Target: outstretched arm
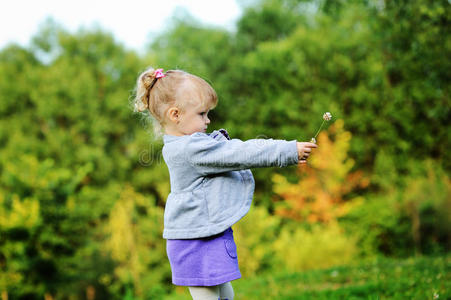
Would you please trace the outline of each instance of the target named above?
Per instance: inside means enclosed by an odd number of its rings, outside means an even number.
[[[212,174],[259,167],[267,167],[276,166],[283,167],[294,164],[300,163],[304,163],[311,151],[312,148],[317,146],[311,143],[299,143],[295,141],[291,141],[267,139],[255,139],[244,141],[237,139],[217,141],[204,134],[193,134],[187,145],[186,150],[187,160],[202,174]]]

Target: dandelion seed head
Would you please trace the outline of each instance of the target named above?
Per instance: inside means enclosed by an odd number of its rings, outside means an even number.
[[[325,114],[324,112],[323,118],[324,120],[329,121],[332,119],[332,116],[330,112],[326,112]]]

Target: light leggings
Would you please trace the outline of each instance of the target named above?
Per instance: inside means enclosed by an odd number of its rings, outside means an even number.
[[[194,300],[219,300],[217,299],[226,300],[233,300],[234,294],[233,288],[230,282],[215,286],[201,286],[189,287],[189,290],[193,299]]]

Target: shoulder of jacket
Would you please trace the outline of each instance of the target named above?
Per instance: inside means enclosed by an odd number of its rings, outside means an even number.
[[[202,142],[209,142],[214,139],[206,133],[199,132],[197,132],[188,136],[187,135],[185,140],[187,144],[197,143]]]
[[[210,136],[205,133],[200,132],[196,132],[192,134],[191,133],[190,137],[196,137],[205,138]]]
[[[204,144],[208,144],[213,140],[208,134],[200,132],[197,132],[190,135],[186,135],[184,139],[183,140],[184,147],[192,148],[196,148]]]

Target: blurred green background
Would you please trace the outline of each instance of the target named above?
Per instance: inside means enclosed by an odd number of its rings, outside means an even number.
[[[205,78],[218,91],[219,106],[210,113],[212,129],[226,128],[233,138],[248,139],[259,137],[309,141],[322,122],[322,114],[329,110],[334,117],[317,138],[319,146],[306,167],[255,169],[256,189],[252,211],[234,227],[242,276],[234,285],[237,299],[327,299],[451,299],[451,180],[450,80],[451,76],[451,4],[448,0],[427,1],[261,0],[248,3],[233,32],[201,25],[196,19],[175,18],[169,27],[156,38],[143,55],[127,49],[110,34],[101,30],[82,30],[72,34],[51,20],[44,24],[27,48],[11,44],[0,51],[0,299],[189,299],[186,289],[173,287],[162,234],[164,204],[170,188],[168,170],[161,157],[162,141],[154,136],[148,117],[133,113],[130,102],[137,76],[148,66],[184,70]]]

